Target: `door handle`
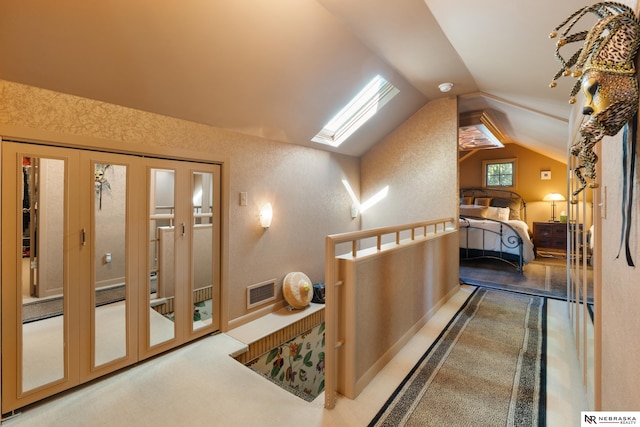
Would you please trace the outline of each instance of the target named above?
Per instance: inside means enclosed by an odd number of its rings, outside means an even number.
[[[84,246],[86,245],[86,230],[83,228],[81,231],[81,245]]]

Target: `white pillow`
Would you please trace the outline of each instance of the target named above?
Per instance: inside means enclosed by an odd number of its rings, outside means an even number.
[[[486,216],[488,218],[503,221],[505,221],[509,220],[510,209],[508,208],[492,207],[488,207],[488,210]]]
[[[498,208],[499,210],[499,220],[504,221],[508,221],[510,218],[510,208],[506,207],[502,208]]]

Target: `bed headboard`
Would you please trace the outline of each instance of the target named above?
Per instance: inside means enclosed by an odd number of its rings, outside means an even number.
[[[514,219],[521,220],[526,222],[526,203],[522,197],[517,193],[509,190],[497,189],[480,187],[460,188],[460,204],[467,205],[482,204],[497,207],[508,207],[510,211],[509,219]]]

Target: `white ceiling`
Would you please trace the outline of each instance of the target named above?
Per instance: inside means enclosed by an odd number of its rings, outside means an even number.
[[[458,95],[461,112],[490,108],[510,140],[565,162],[569,112],[568,95],[572,81],[551,90],[548,85],[559,66],[553,57],[554,43],[546,35],[572,12],[590,3],[574,0],[457,0],[178,0],[104,0],[93,2],[82,0],[1,0],[0,5],[0,78],[278,140],[359,156],[433,98]],[[376,74],[381,74],[401,91],[373,120],[337,149],[310,142],[323,125]],[[443,95],[436,86],[443,82],[455,83],[451,92]]]

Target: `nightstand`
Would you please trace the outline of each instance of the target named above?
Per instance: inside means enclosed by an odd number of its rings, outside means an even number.
[[[567,232],[569,227],[572,232],[576,229],[576,224],[572,223],[569,224],[560,222],[533,222],[533,241],[536,251],[546,251],[550,252],[561,253],[566,256],[567,242]],[[577,239],[574,244],[577,246],[579,251],[582,244],[582,238],[583,224],[577,224]]]
[[[533,222],[533,242],[537,250],[560,252],[566,255],[567,243],[567,223],[557,222]]]

